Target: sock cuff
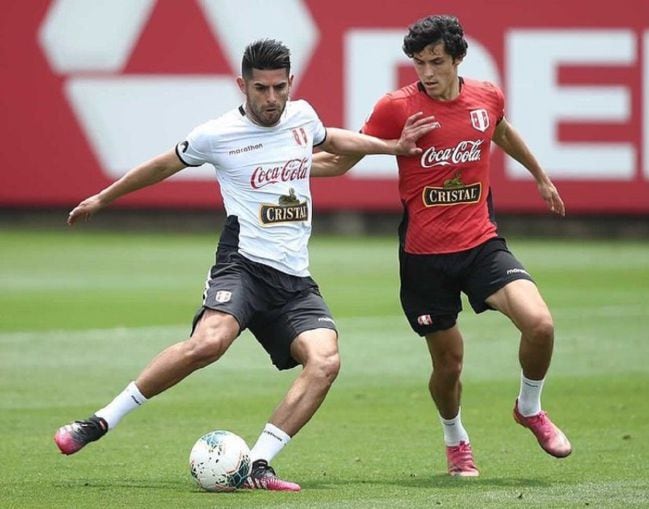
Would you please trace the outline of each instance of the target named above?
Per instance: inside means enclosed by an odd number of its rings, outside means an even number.
[[[292,439],[289,435],[279,428],[271,423],[267,423],[264,428],[263,433],[271,436],[279,441],[285,445]]]
[[[441,423],[448,426],[453,425],[460,423],[461,425],[461,409],[458,409],[458,413],[457,414],[454,418],[450,419],[446,419],[440,414],[438,414]]]
[[[535,380],[534,380],[527,378],[521,371],[521,381],[522,383],[531,387],[542,387],[545,379]]]
[[[126,390],[129,395],[135,404],[136,403],[139,407],[140,406],[149,400],[144,396],[142,394],[138,388],[134,381],[127,386]]]

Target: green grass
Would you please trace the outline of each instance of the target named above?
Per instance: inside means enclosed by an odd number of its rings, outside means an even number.
[[[252,443],[296,372],[277,373],[251,335],[244,333],[220,362],[199,372],[125,419],[115,431],[76,456],[60,456],[51,440],[54,429],[73,418],[84,417],[113,397],[159,350],[185,336],[202,292],[204,276],[212,261],[216,235],[99,234],[81,230],[66,232],[0,231],[0,508],[155,507],[409,508],[430,507],[649,507],[649,409],[647,386],[649,379],[649,244],[640,242],[571,242],[511,240],[509,245],[534,275],[555,316],[557,335],[555,356],[544,394],[545,407],[573,440],[574,455],[562,461],[543,454],[529,433],[514,423],[509,412],[518,389],[517,334],[505,318],[495,313],[460,315],[466,342],[463,413],[482,476],[470,481],[447,477],[440,428],[426,389],[430,361],[422,340],[409,331],[398,304],[395,239],[315,237],[312,242],[312,271],[336,317],[341,335],[342,371],[323,407],[309,424],[273,462],[282,475],[302,483],[302,493],[237,492],[232,494],[206,494],[195,488],[187,470],[187,454],[197,437],[211,429],[230,429]]]

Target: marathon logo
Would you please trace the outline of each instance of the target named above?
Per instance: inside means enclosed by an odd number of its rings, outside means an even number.
[[[448,206],[460,204],[474,203],[478,202],[481,196],[481,182],[456,188],[432,187],[425,187],[422,194],[423,202],[426,207],[441,206]]]
[[[260,220],[263,226],[271,225],[279,223],[294,222],[308,221],[308,209],[306,201],[295,205],[284,205],[262,204],[260,211]]]

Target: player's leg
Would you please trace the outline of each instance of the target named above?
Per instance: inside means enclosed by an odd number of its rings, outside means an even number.
[[[239,324],[235,318],[229,314],[210,309],[205,309],[190,338],[169,347],[155,357],[136,379],[135,383],[143,395],[148,399],[160,393],[176,384],[193,372],[214,362],[222,356],[239,334]]]
[[[54,439],[62,454],[73,454],[89,443],[98,440],[108,431],[116,426],[123,417],[146,402],[151,398],[176,384],[194,371],[216,361],[227,350],[239,333],[239,325],[236,319],[228,314],[206,309],[191,336],[188,340],[174,344],[158,354],[140,374],[135,381],[131,383],[107,405],[96,412],[88,419],[75,421],[60,428],[55,435]]]
[[[446,449],[448,471],[450,475],[460,477],[473,477],[478,476],[479,472],[474,462],[469,437],[462,423],[461,416],[461,377],[464,349],[463,340],[457,324],[447,329],[425,335],[432,362],[433,369],[429,382],[429,391],[438,411],[443,430]]]
[[[291,343],[291,355],[303,367],[302,371],[293,383],[285,397],[274,411],[269,422],[283,430],[292,437],[310,420],[322,403],[338,374],[340,367],[337,333],[331,329],[314,329],[302,333]]]
[[[285,491],[300,491],[300,486],[295,483],[279,479],[269,463],[288,443],[291,439],[313,416],[324,400],[339,371],[340,361],[336,331],[331,329],[316,329],[303,332],[291,343],[290,350],[291,356],[304,367],[285,396],[273,412],[262,433],[251,451],[251,458],[253,462],[253,470],[245,485],[246,488]]]
[[[448,420],[457,416],[460,408],[461,386],[460,378],[462,369],[464,348],[461,334],[457,325],[453,325],[451,328],[428,334],[425,336],[432,363],[432,371],[429,382],[429,391],[441,417]]]
[[[218,359],[235,339],[251,314],[251,297],[254,293],[254,287],[245,264],[237,252],[221,252],[217,252],[217,263],[209,270],[202,306],[194,318],[190,339],[170,346],[153,359],[135,381],[131,383],[107,405],[85,420],[76,421],[60,428],[55,435],[55,441],[63,454],[75,453],[88,443],[99,439],[110,429],[114,428],[124,416],[156,395],[177,383],[193,371]]]
[[[546,376],[552,357],[554,341],[554,326],[552,317],[534,282],[526,279],[519,279],[509,283],[486,299],[487,304],[506,315],[521,332],[521,337],[519,349],[519,359],[524,376],[533,380],[542,380]]]
[[[521,333],[519,352],[519,359],[522,370],[519,396],[514,407],[514,417],[517,422],[531,430],[544,450],[555,457],[567,457],[571,452],[571,444],[563,433],[541,409],[541,394],[545,377],[549,368],[553,350],[554,338],[554,326],[550,312],[535,284],[527,279],[519,279],[509,283],[486,299],[487,304],[509,317]]]
[[[276,367],[281,370],[289,369],[302,364],[302,370],[274,411],[251,451],[253,471],[245,486],[249,488],[298,491],[299,485],[278,479],[269,463],[288,443],[295,434],[310,420],[322,403],[337,375],[340,367],[337,332],[333,318],[316,285],[311,278],[282,278],[282,287],[290,287],[294,290],[281,307],[257,316],[250,325],[251,331],[269,354]]]
[[[461,310],[460,289],[456,271],[464,265],[463,255],[446,255],[430,256],[412,255],[401,251],[400,256],[401,280],[401,304],[411,326],[416,333],[426,338],[433,368],[429,381],[429,391],[438,411],[444,434],[449,473],[454,476],[471,477],[480,475],[474,463],[467,433],[462,423],[460,406],[461,386],[460,378],[463,359],[463,340],[456,323],[456,317]]]
[[[516,421],[531,430],[544,450],[555,457],[564,457],[571,453],[571,446],[563,433],[551,422],[546,413],[541,410],[541,392],[552,355],[554,339],[554,327],[551,315],[530,275],[508,249],[504,239],[494,238],[482,245],[471,265],[464,288],[475,311],[480,312],[490,309],[496,309],[509,317],[521,333],[519,356],[522,371],[519,398],[515,404],[514,415]]]

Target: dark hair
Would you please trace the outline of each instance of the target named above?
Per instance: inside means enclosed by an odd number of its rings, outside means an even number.
[[[462,59],[466,54],[468,45],[464,37],[464,31],[457,17],[449,15],[435,15],[423,18],[410,25],[408,29],[408,34],[404,37],[403,48],[404,53],[411,59],[415,53],[421,52],[427,46],[431,44],[435,45],[441,41],[444,43],[445,49],[448,54],[455,59]]]
[[[247,79],[251,78],[252,74],[252,69],[268,70],[281,69],[286,69],[288,74],[290,74],[290,50],[282,43],[273,39],[260,39],[249,44],[245,49],[242,60],[242,76]]]

